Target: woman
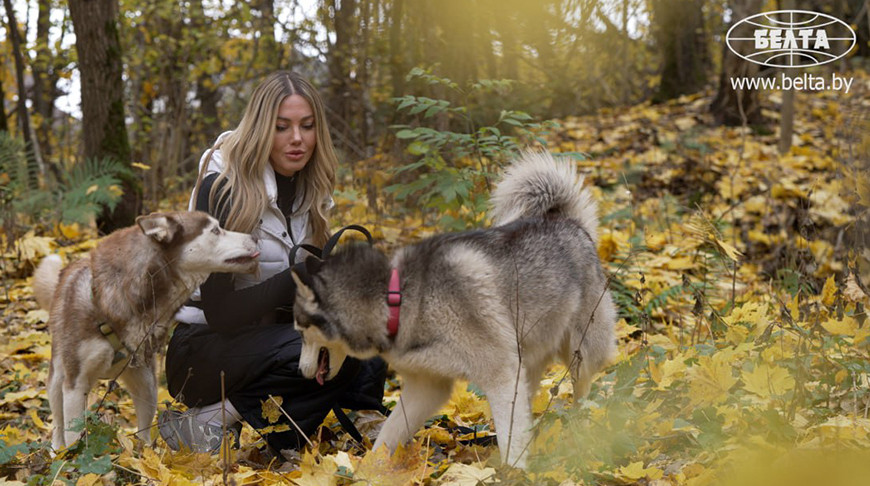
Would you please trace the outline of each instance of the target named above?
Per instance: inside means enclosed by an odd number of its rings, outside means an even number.
[[[185,447],[198,452],[216,452],[219,448],[224,424],[237,433],[243,420],[258,430],[272,430],[264,435],[274,450],[297,448],[314,432],[332,407],[380,408],[386,366],[381,362],[347,361],[335,378],[322,386],[301,376],[297,368],[302,339],[293,327],[292,307],[295,295],[288,254],[295,244],[305,242],[321,247],[329,237],[326,215],[331,206],[337,161],[320,96],[305,79],[290,71],[271,74],[255,89],[237,128],[220,136],[213,147],[204,154],[189,208],[206,211],[218,217],[224,229],[256,235],[259,247],[259,271],[254,274],[212,274],[176,316],[179,323],[169,343],[166,360],[168,388],[173,397],[190,407],[186,413],[169,410],[160,415],[159,431],[171,448]],[[292,424],[279,412],[279,424],[262,411],[277,404],[294,419]]]

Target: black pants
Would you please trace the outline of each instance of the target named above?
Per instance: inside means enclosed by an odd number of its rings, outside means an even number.
[[[290,323],[254,326],[233,334],[213,332],[207,325],[178,324],[170,341],[166,358],[166,368],[168,388],[171,395],[189,407],[206,405],[221,401],[221,372],[223,371],[226,396],[248,424],[258,430],[277,425],[289,425],[290,429],[264,434],[270,446],[277,450],[301,447],[305,440],[283,414],[279,414],[277,423],[264,416],[263,405],[268,404],[270,395],[276,398],[281,397],[282,407],[306,436],[312,435],[331,409],[337,405],[349,408],[379,408],[382,400],[386,366],[381,359],[362,362],[348,357],[336,377],[320,385],[314,380],[304,378],[298,369],[302,340]]]

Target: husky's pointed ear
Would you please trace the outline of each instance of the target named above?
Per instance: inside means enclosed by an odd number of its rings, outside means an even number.
[[[314,303],[316,299],[316,296],[313,289],[313,280],[301,263],[294,266],[291,271],[291,275],[296,285],[297,293],[305,302]]]
[[[136,222],[144,234],[158,242],[164,244],[171,242],[174,238],[180,229],[180,225],[171,215],[163,213],[152,213],[146,216],[140,216],[136,218]]]
[[[310,256],[305,259],[305,268],[308,274],[312,276],[319,272],[322,266],[323,262],[322,260],[313,256]]]

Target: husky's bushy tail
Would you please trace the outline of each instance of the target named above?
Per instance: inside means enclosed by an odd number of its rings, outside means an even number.
[[[530,218],[540,218],[551,213],[558,213],[579,222],[597,245],[598,224],[597,205],[589,189],[583,186],[583,177],[578,176],[575,164],[568,159],[556,159],[550,153],[542,151],[525,151],[507,168],[503,177],[492,194],[491,198],[493,223],[497,226],[506,224],[519,219]]]
[[[51,303],[57,286],[59,281],[59,275],[63,265],[62,259],[57,254],[52,254],[45,257],[40,263],[34,273],[33,282],[32,286],[37,302],[42,309],[50,309]]]

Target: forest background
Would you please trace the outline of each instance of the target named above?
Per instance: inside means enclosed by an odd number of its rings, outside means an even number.
[[[0,234],[3,322],[0,358],[0,478],[30,484],[193,483],[398,484],[751,484],[860,484],[867,474],[870,433],[870,332],[865,310],[870,301],[870,95],[870,9],[866,0],[542,0],[395,0],[253,1],[5,0],[0,77]],[[284,463],[267,460],[254,432],[246,429],[242,449],[222,458],[173,453],[161,443],[137,450],[130,435],[131,401],[123,390],[96,389],[102,422],[83,424],[91,440],[53,457],[48,450],[49,415],[44,387],[49,353],[46,312],[37,308],[28,285],[34,266],[50,252],[75,260],[106,233],[149,211],[184,208],[196,175],[196,162],[220,132],[234,127],[255,83],[277,68],[299,71],[321,88],[340,159],[334,224],[365,223],[387,249],[439,232],[486,226],[489,189],[518,147],[542,147],[574,159],[600,199],[602,224],[600,249],[620,311],[620,357],[600,378],[589,397],[573,410],[563,368],[551,368],[533,405],[539,422],[532,465],[526,473],[498,466],[487,403],[473,385],[458,387],[452,400],[403,453],[391,461],[351,442],[331,420],[312,449]],[[783,8],[817,11],[842,19],[856,34],[856,44],[846,57],[822,66],[791,71],[749,64],[725,48],[724,33],[740,18]],[[730,79],[806,75],[852,79],[850,90],[733,89]],[[356,414],[362,430],[374,434],[378,418]],[[388,404],[399,395],[401,376],[389,382]],[[161,408],[173,402],[162,389]]]

